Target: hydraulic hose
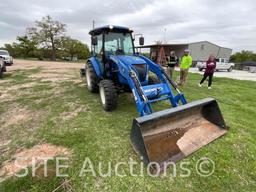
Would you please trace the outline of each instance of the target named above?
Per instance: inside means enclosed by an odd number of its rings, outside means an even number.
[[[176,91],[180,93],[179,89],[178,88],[178,84],[172,79],[168,76],[164,70],[163,68],[162,71],[164,75],[172,86],[174,87]]]
[[[140,97],[146,102],[147,100],[147,98],[144,94],[141,88],[140,84],[136,75],[134,71],[131,70],[129,74],[134,83]]]

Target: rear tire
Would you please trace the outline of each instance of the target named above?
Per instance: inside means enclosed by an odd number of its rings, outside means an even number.
[[[232,72],[233,68],[232,65],[228,70],[228,72]]]
[[[99,90],[98,83],[98,79],[94,69],[91,63],[89,61],[87,64],[86,75],[86,77],[87,87],[90,92],[97,93]]]
[[[117,106],[117,97],[118,97],[116,88],[115,87],[113,81],[109,80],[105,79],[107,80],[103,80],[100,82],[99,89],[100,95],[102,104],[105,111],[113,111]]]
[[[198,68],[199,71],[203,71],[203,68]]]
[[[3,69],[3,72],[7,72],[7,70],[6,65]]]

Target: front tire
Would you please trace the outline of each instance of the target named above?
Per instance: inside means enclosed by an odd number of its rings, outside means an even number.
[[[3,76],[3,72],[1,68],[0,69],[0,80]]]
[[[99,89],[100,95],[102,104],[105,111],[113,111],[117,106],[117,97],[118,97],[116,88],[115,87],[113,81],[109,80],[103,80],[100,82]]]
[[[228,72],[232,72],[233,68],[232,65],[228,70]]]
[[[97,93],[99,90],[98,83],[98,79],[95,71],[91,63],[89,61],[87,64],[86,75],[86,77],[87,87],[90,92]]]

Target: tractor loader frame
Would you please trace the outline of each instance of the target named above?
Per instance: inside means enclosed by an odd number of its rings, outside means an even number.
[[[140,117],[134,119],[131,131],[131,142],[133,147],[138,154],[143,157],[145,163],[156,162],[162,165],[166,162],[177,162],[210,142],[223,135],[227,132],[227,128],[216,100],[212,98],[208,98],[188,103],[183,93],[180,92],[176,83],[168,77],[163,68],[146,57],[142,55],[135,53],[134,44],[133,31],[129,28],[110,25],[94,29],[89,32],[91,36],[92,46],[92,56],[88,60],[84,69],[81,69],[81,76],[85,76],[88,90],[95,93],[100,92],[100,96],[103,107],[106,111],[113,111],[117,106],[118,94],[127,91],[131,91],[134,97],[138,113]],[[155,112],[151,104],[165,100],[169,102],[169,107],[164,110]],[[144,42],[144,38],[140,37],[139,41],[142,46]]]

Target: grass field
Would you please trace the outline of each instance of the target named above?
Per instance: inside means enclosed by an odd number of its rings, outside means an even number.
[[[12,177],[0,182],[0,192],[29,191],[141,191],[255,191],[256,185],[256,82],[235,80],[223,78],[214,78],[213,90],[207,90],[206,86],[202,88],[198,88],[197,84],[202,76],[195,74],[189,74],[189,83],[182,90],[189,102],[206,97],[213,97],[217,99],[227,124],[230,128],[228,134],[210,144],[183,160],[190,163],[188,167],[192,174],[188,177],[181,177],[179,167],[175,178],[171,168],[168,176],[151,177],[147,175],[145,168],[142,176],[135,177],[129,174],[129,167],[125,165],[121,167],[120,173],[127,175],[123,177],[115,175],[107,177],[99,177],[99,169],[95,166],[96,176],[86,172],[84,177],[79,176],[84,160],[88,157],[94,166],[101,162],[105,173],[108,168],[108,162],[115,164],[121,161],[127,162],[131,159],[140,164],[140,159],[132,149],[129,139],[132,119],[138,116],[131,94],[123,94],[119,96],[118,108],[114,112],[108,113],[102,110],[99,95],[88,92],[79,76],[79,71],[76,67],[65,70],[49,70],[44,67],[35,67],[24,70],[20,69],[6,74],[4,80],[0,80],[1,93],[0,118],[1,127],[0,132],[0,154],[0,166],[12,157],[19,148],[30,148],[39,143],[48,143],[68,148],[72,153],[68,160],[69,168],[63,170],[68,177],[58,178],[52,175],[45,178],[39,175],[33,177],[29,174],[23,178]],[[210,177],[200,177],[195,168],[196,162],[203,157],[207,157],[215,161],[215,171]],[[40,74],[45,74],[46,69],[48,74],[54,73],[66,78],[59,80],[44,79]],[[55,167],[55,159],[48,164],[53,171]],[[139,175],[140,165],[136,165],[134,170]],[[157,104],[159,108],[165,108],[167,103]],[[15,118],[20,113],[24,114],[23,119]]]

